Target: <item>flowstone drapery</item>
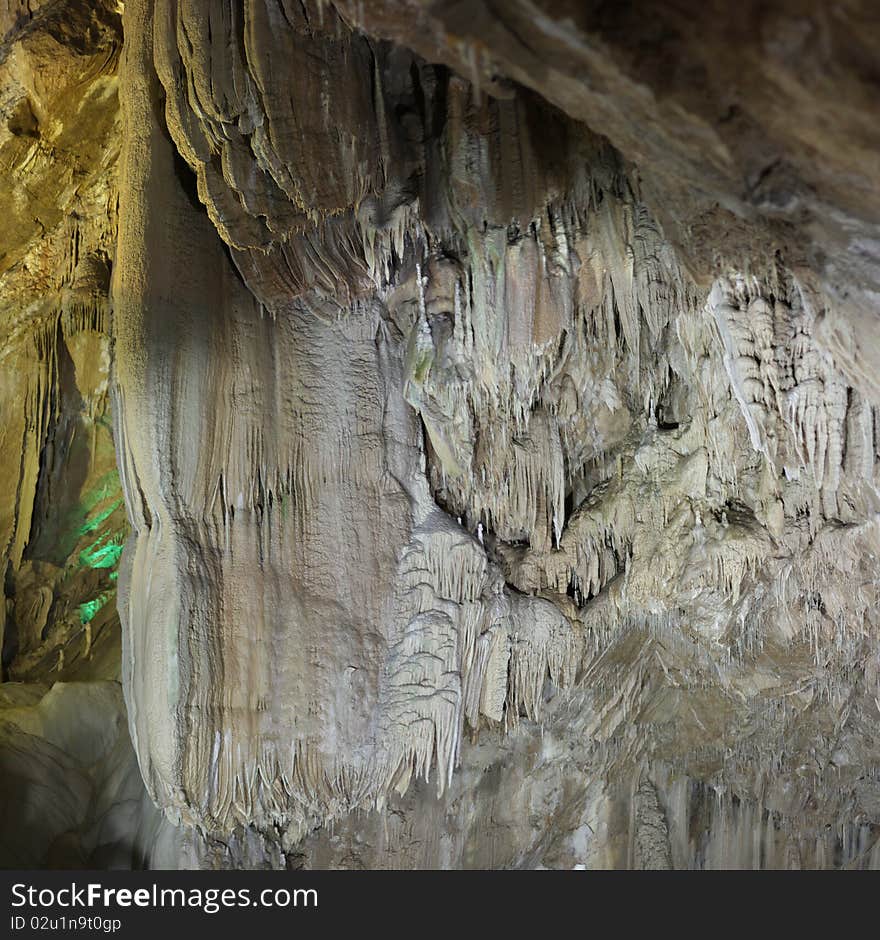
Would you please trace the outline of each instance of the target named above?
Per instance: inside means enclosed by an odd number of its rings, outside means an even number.
[[[880,665],[876,343],[876,153],[863,62],[880,34],[858,2],[794,18],[745,5],[748,36],[713,2],[692,11],[709,45],[696,49],[673,9],[649,19],[564,1],[402,5],[382,2],[127,0],[120,24],[116,7],[31,18],[2,47],[36,54],[49,41],[70,49],[67,100],[28,89],[20,51],[7,117],[16,173],[80,181],[55,187],[46,238],[21,223],[0,294],[18,313],[4,327],[4,353],[29,336],[27,369],[3,387],[23,443],[14,504],[3,504],[7,598],[4,676],[42,684],[12,697],[11,741],[59,696],[81,701],[54,680],[87,680],[83,703],[110,694],[119,632],[112,615],[117,565],[123,687],[132,747],[148,793],[167,821],[136,800],[138,864],[328,867],[875,867],[880,864]],[[67,127],[91,108],[106,133],[62,157],[52,113]],[[76,810],[77,852],[96,852],[94,820]],[[75,763],[83,742],[55,734],[50,722],[38,733]],[[63,274],[36,305],[41,255]],[[108,461],[111,399],[119,484]],[[711,43],[734,32],[737,61]],[[848,107],[827,111],[836,87]]]

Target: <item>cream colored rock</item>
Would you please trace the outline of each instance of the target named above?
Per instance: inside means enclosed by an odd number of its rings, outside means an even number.
[[[863,185],[875,163],[861,113],[836,111],[830,126],[851,129],[853,151],[804,140],[798,119],[829,94],[812,72],[793,69],[784,18],[766,36],[786,39],[755,58],[754,38],[740,44],[749,68],[675,40],[713,76],[737,75],[728,118],[710,114],[717,88],[688,89],[675,69],[660,95],[650,65],[627,54],[643,26],[615,8],[592,22],[589,4],[569,21],[555,1],[473,6],[473,23],[459,21],[460,4],[432,4],[403,19],[393,4],[127,0],[118,80],[114,29],[79,7],[71,22],[114,53],[79,93],[39,91],[25,66],[37,25],[10,34],[8,132],[0,146],[46,201],[7,194],[9,271],[0,270],[0,298],[9,299],[0,355],[23,367],[0,387],[11,414],[5,471],[17,494],[0,505],[11,592],[7,600],[7,671],[48,682],[67,674],[110,677],[112,623],[71,617],[86,583],[111,598],[110,568],[73,578],[71,558],[119,549],[118,511],[108,540],[46,555],[46,541],[67,531],[56,493],[88,490],[106,459],[105,399],[112,393],[120,484],[130,527],[119,575],[123,681],[132,743],[149,796],[170,820],[145,839],[143,862],[210,867],[877,867],[880,713],[876,354],[864,316],[876,276],[864,238],[879,203]],[[60,731],[29,698],[14,734],[98,754],[107,731],[80,702]],[[76,137],[71,113],[99,115],[105,132],[60,161],[47,146]],[[91,463],[52,461],[69,426],[97,455]],[[87,852],[82,808],[74,798],[64,823]],[[862,102],[863,77],[834,67],[826,72]],[[63,759],[51,770],[57,786],[88,787]],[[833,182],[842,169],[866,191],[857,206]],[[764,92],[783,88],[795,117],[775,113]],[[711,37],[729,13],[696,12]],[[111,504],[111,491],[80,520],[90,526]],[[847,239],[864,247],[847,261],[831,251]],[[64,189],[65,166],[81,167],[82,185]],[[674,38],[677,12],[657,14]],[[511,40],[529,22],[529,48]]]

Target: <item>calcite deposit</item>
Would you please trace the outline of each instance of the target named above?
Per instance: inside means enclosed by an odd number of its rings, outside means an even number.
[[[461,3],[450,0],[141,0],[15,4],[0,8],[0,154],[8,181],[0,189],[0,355],[4,409],[0,517],[6,594],[0,746],[10,798],[33,811],[67,785],[70,797],[26,837],[27,856],[3,847],[4,864],[328,868],[880,868],[880,386],[879,295],[880,133],[876,102],[880,18],[867,2],[606,4],[545,0]],[[52,780],[38,797],[28,780]]]

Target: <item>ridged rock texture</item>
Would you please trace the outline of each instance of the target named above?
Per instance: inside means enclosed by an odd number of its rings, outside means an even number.
[[[0,724],[4,785],[33,817],[25,855],[3,846],[3,863],[227,867],[880,868],[880,492],[880,341],[880,127],[876,103],[880,18],[870,2],[648,3],[265,0],[131,0],[0,5],[2,160],[0,276],[4,493],[0,507],[6,601]],[[27,781],[52,779],[40,796]]]

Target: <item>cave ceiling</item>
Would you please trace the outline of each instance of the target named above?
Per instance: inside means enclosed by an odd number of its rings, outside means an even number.
[[[880,868],[880,333],[880,13],[870,0],[623,3],[565,0],[48,0],[0,3],[0,541],[4,578],[0,753],[6,792],[0,861],[21,867],[556,868]]]

